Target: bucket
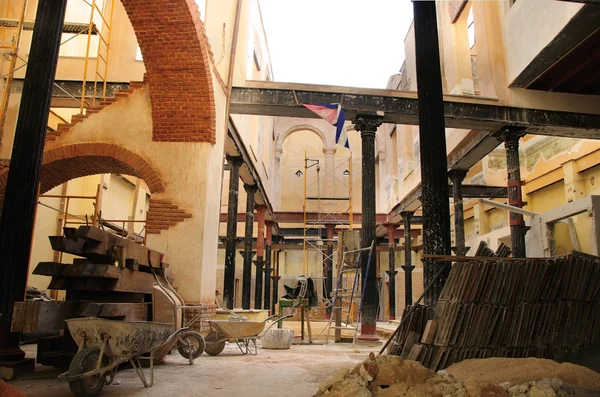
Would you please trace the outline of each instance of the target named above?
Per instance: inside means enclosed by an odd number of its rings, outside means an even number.
[[[262,347],[266,349],[289,349],[291,345],[294,338],[294,329],[275,329],[275,328],[268,331],[261,339]]]

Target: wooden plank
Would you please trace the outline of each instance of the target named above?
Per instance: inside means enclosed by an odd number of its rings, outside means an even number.
[[[113,246],[124,246],[127,252],[127,258],[136,259],[140,265],[148,265],[148,253],[150,253],[150,258],[152,262],[153,266],[157,267],[160,262],[161,253],[142,245],[138,244],[131,240],[122,238],[119,236],[103,231],[104,235],[101,242],[89,242],[85,245],[84,256],[88,257],[92,256],[96,260],[100,257],[106,258],[108,263],[112,263],[111,250]]]
[[[33,272],[33,274],[55,277],[94,277],[114,279],[120,279],[121,273],[117,267],[111,265],[93,264],[86,261],[84,264],[80,262],[71,265],[53,262],[40,262]]]
[[[101,278],[67,277],[63,276],[59,277],[53,277],[47,289],[52,289],[78,291],[110,291],[151,294],[154,281],[153,275],[147,273],[134,271],[124,268],[120,268],[112,267],[111,272],[119,272],[119,279],[109,278]],[[164,278],[159,276],[161,281],[165,283]]]
[[[49,276],[53,277],[54,276],[61,276],[63,272],[65,267],[70,265],[54,262],[40,262],[33,271],[32,274],[38,275]]]
[[[437,321],[433,320],[428,320],[424,331],[423,334],[421,341],[422,344],[432,344],[435,334],[437,326]]]
[[[113,318],[120,318],[125,321],[150,321],[149,314],[151,303],[105,303],[87,302],[84,304],[79,304],[75,310],[75,315],[78,317],[90,317]]]
[[[404,345],[401,353],[401,357],[405,359],[406,359],[411,350],[413,346],[419,342],[420,336],[417,332],[410,331],[404,343]]]
[[[91,226],[80,226],[76,232],[76,236],[87,241],[92,242],[102,242],[106,233],[108,233],[97,227]]]
[[[150,303],[103,303],[72,301],[59,302],[55,301],[29,301],[27,302],[15,302],[13,313],[12,326],[11,330],[14,332],[48,332],[59,331],[66,328],[65,320],[74,317],[96,317],[120,319],[127,321],[145,321],[149,320]]]
[[[57,331],[65,328],[64,320],[73,317],[74,302],[57,302],[35,301],[30,301],[26,302],[15,302],[13,309],[13,313],[11,329],[12,332],[46,332]]]
[[[84,249],[85,241],[80,239],[71,239],[61,236],[49,236],[50,243],[53,250],[79,256],[84,256]]]

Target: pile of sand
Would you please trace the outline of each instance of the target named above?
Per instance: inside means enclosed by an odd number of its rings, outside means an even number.
[[[0,380],[0,396],[3,397],[26,397],[25,394],[24,394],[8,385],[4,381]]]
[[[507,382],[514,384],[520,384],[543,378],[557,378],[566,384],[577,386],[587,389],[600,391],[600,374],[588,368],[569,363],[558,363],[549,359],[527,358],[489,358],[466,360],[448,367],[447,372],[457,378],[464,380],[473,376],[481,382],[496,384]]]
[[[510,371],[502,366],[506,371],[504,375],[492,364],[485,363],[489,359],[469,361],[484,363],[476,366],[470,374],[467,369],[460,369],[460,377],[449,371],[440,371],[436,373],[424,367],[418,362],[405,360],[397,356],[375,356],[372,352],[368,359],[351,369],[343,369],[335,372],[331,378],[321,384],[316,396],[341,397],[349,396],[364,397],[423,397],[427,396],[444,397],[548,397],[567,396],[570,392],[563,385],[560,375],[566,373],[571,376],[564,376],[565,382],[594,390],[600,390],[600,387],[594,389],[592,377],[584,381],[581,374],[590,370],[574,365],[569,365],[568,370],[544,372],[544,366],[538,371],[531,370],[516,377],[519,368],[515,369],[515,377],[509,378]],[[590,371],[597,378],[600,374]],[[578,371],[583,371],[575,376]]]

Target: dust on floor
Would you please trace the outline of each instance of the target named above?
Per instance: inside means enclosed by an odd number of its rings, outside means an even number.
[[[228,344],[223,352],[217,356],[201,355],[191,367],[178,353],[168,356],[166,363],[155,368],[155,386],[145,390],[132,368],[122,371],[115,376],[115,385],[106,386],[102,392],[101,397],[137,396],[152,397],[187,396],[284,396],[289,397],[312,396],[326,378],[339,368],[350,367],[364,360],[371,351],[377,352],[382,344],[366,345],[359,345],[355,352],[350,344],[308,345],[294,345],[288,350],[268,350],[259,348],[257,356],[242,355],[235,344]],[[29,397],[63,397],[71,395],[67,384],[54,379],[20,379],[9,384],[22,391]],[[55,371],[50,371],[51,375],[56,375]]]

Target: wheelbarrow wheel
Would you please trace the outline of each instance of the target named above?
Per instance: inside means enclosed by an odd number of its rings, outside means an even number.
[[[202,335],[195,331],[186,331],[180,335],[180,338],[183,343],[180,342],[177,347],[179,352],[182,357],[189,359],[191,363],[203,353],[205,349],[205,341]]]
[[[218,334],[215,332],[211,332],[204,338],[206,343],[205,349],[206,353],[212,356],[216,356],[224,350],[225,344],[225,340],[219,342]]]
[[[74,396],[79,397],[94,397],[99,395],[105,384],[105,374],[103,374],[68,382],[70,389]],[[94,370],[98,362],[100,351],[97,349],[84,348],[75,355],[70,365],[68,374],[71,376],[75,376]],[[101,366],[105,366],[108,365],[108,360],[105,356],[102,361]]]

